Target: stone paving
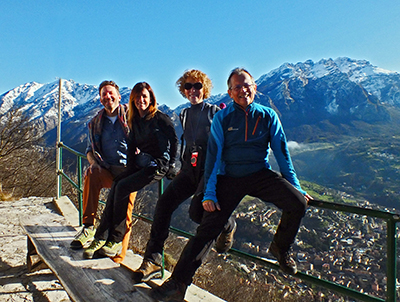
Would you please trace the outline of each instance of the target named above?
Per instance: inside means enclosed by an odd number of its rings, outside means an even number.
[[[45,302],[49,301],[54,302],[66,302],[70,300],[67,294],[53,273],[48,269],[44,269],[28,273],[26,264],[27,248],[27,239],[23,229],[20,223],[20,219],[23,219],[24,215],[34,215],[56,211],[51,198],[41,198],[31,197],[22,199],[15,201],[0,201],[0,301],[27,302],[25,301]]]

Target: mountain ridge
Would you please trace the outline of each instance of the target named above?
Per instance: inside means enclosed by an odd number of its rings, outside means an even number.
[[[285,130],[288,140],[309,148],[304,152],[294,151],[292,157],[300,177],[338,190],[345,191],[382,204],[383,200],[400,206],[400,192],[397,185],[400,181],[400,174],[397,167],[400,167],[400,148],[400,73],[382,69],[365,60],[356,60],[344,57],[334,59],[322,59],[318,62],[308,61],[296,63],[284,63],[279,67],[259,77],[256,81],[258,92],[255,101],[273,108],[279,115]],[[21,107],[45,134],[49,146],[54,146],[56,134],[56,125],[58,97],[58,80],[50,84],[27,83],[7,92],[0,96],[0,115],[13,107]],[[87,135],[86,124],[101,107],[96,86],[76,83],[72,80],[63,80],[62,125],[62,141],[69,146],[83,152]],[[185,107],[191,105],[187,102],[173,109],[163,104],[159,105],[160,110],[169,114],[179,130],[180,125],[177,115]],[[226,93],[211,96],[207,101],[218,105],[223,102],[227,104],[233,102]],[[128,103],[130,89],[124,86],[121,90],[122,103]],[[325,148],[313,148],[319,144],[326,144]],[[393,157],[384,157],[388,153]]]

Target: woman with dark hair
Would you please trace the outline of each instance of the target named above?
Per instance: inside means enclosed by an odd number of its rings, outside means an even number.
[[[150,85],[146,82],[136,83],[131,92],[129,101],[128,124],[130,131],[128,142],[128,159],[127,170],[115,179],[111,188],[103,214],[92,243],[84,252],[84,257],[90,259],[96,251],[102,256],[114,257],[121,252],[123,235],[130,229],[126,222],[130,193],[135,192],[154,181],[162,179],[168,171],[170,164],[175,161],[178,141],[173,124],[169,117],[157,109],[156,98]]]

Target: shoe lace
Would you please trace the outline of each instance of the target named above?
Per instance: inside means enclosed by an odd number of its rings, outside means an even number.
[[[92,248],[90,249],[95,249],[100,245],[102,245],[102,242],[99,240],[97,240],[95,239],[90,246],[89,249]]]
[[[79,233],[75,236],[75,239],[78,239],[82,237],[88,237],[90,234],[90,229],[87,227],[83,227]]]
[[[82,228],[75,236],[74,238],[77,239],[84,233],[85,229],[86,228]]]
[[[110,241],[106,241],[108,242],[104,245],[108,248],[112,248],[115,243],[116,242]]]

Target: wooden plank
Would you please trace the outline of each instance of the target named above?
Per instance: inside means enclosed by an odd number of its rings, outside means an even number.
[[[30,257],[37,255],[53,272],[60,281],[72,301],[138,301],[155,301],[147,296],[151,288],[159,285],[171,275],[166,270],[164,280],[155,279],[145,283],[133,284],[131,272],[139,267],[142,261],[142,257],[129,251],[122,265],[116,264],[110,258],[94,259],[88,260],[83,258],[83,250],[72,250],[69,246],[77,231],[64,217],[54,213],[46,213],[30,217],[21,217],[20,222],[28,236],[28,249],[27,262],[33,268],[37,265],[32,263]],[[194,302],[222,302],[223,300],[192,284],[188,288],[185,297],[185,301]]]
[[[68,224],[74,227],[79,227],[79,212],[78,210],[72,202],[67,196],[61,196],[59,199],[55,198],[54,197],[53,202],[62,216],[67,220]]]
[[[47,214],[36,217],[32,217],[23,224],[25,230],[35,248],[37,253],[58,278],[73,302],[81,301],[85,302],[94,301],[154,301],[147,294],[149,289],[142,287],[138,288],[133,286],[132,278],[129,271],[118,265],[108,258],[87,260],[82,258],[82,251],[75,251],[68,247],[76,232],[74,227],[63,225],[64,221],[60,221],[60,216],[55,214]]]

